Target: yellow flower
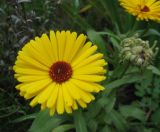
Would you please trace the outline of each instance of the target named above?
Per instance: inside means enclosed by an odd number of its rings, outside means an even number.
[[[32,40],[26,44],[18,54],[17,59],[13,68],[15,72],[15,76],[20,83],[15,87],[20,91],[20,95],[27,99],[33,98],[29,105],[34,106],[37,104],[41,104],[41,109],[49,108],[51,116],[56,112],[59,114],[63,114],[65,112],[70,113],[74,110],[78,109],[78,105],[82,107],[82,108],[86,108],[88,103],[95,99],[94,95],[91,93],[95,92],[97,93],[105,88],[97,83],[105,79],[104,73],[107,71],[103,68],[107,64],[102,57],[104,56],[100,53],[95,53],[97,49],[97,46],[93,46],[91,42],[86,42],[87,37],[83,34],[80,34],[78,37],[76,32],[64,31],[56,31],[58,32],[51,31],[49,38],[45,33],[40,37],[35,37],[35,40]]]
[[[147,20],[148,22],[148,19],[158,21],[160,21],[160,1],[158,0],[119,0],[121,5],[126,9],[126,11],[135,16],[136,16],[138,20]]]

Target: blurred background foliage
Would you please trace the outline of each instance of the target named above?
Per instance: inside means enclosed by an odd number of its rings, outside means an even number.
[[[156,39],[158,43],[157,46],[160,47],[160,24],[150,21],[146,22],[141,20],[137,22],[135,18],[124,11],[120,6],[118,0],[1,0],[0,3],[0,131],[7,132],[13,131],[18,132],[25,132],[29,130],[31,132],[56,132],[71,131],[84,132],[88,131],[95,132],[119,132],[123,131],[136,132],[159,132],[160,128],[160,60],[159,53],[154,59],[153,64],[145,68],[138,68],[134,66],[125,64],[120,64],[119,51],[120,53],[120,44],[123,39],[138,33],[142,39],[149,40],[151,46]],[[102,83],[106,88],[106,90],[97,96],[95,101],[91,103],[87,109],[83,110],[83,112],[77,111],[72,115],[55,116],[50,117],[47,110],[38,113],[40,107],[30,108],[27,101],[20,97],[15,88],[17,81],[14,79],[12,67],[14,64],[17,53],[26,42],[38,35],[39,36],[44,32],[48,33],[50,29],[68,30],[86,33],[91,41],[98,45],[100,51],[104,53],[104,57],[109,63],[108,70],[109,68],[108,79]]]

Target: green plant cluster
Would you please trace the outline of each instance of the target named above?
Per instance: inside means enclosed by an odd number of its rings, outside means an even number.
[[[136,18],[125,12],[117,0],[7,0],[9,1],[1,0],[0,3],[0,82],[0,131],[7,132],[28,132],[70,132],[74,131],[79,132],[159,132],[160,130],[160,54],[157,49],[160,48],[160,24],[152,21],[137,21]],[[104,58],[109,64],[107,68],[108,69],[107,78],[102,84],[106,89],[99,94],[95,95],[96,99],[85,109],[80,109],[71,114],[49,116],[48,110],[39,112],[39,107],[31,108],[29,107],[29,103],[19,96],[14,86],[18,83],[14,78],[14,74],[12,67],[14,64],[17,53],[27,42],[35,36],[40,36],[43,32],[47,32],[52,29],[53,30],[60,29],[66,29],[85,33],[92,42],[98,46],[99,51],[104,54]],[[142,62],[135,65],[135,58],[128,61],[123,61],[127,54],[122,45],[122,42],[128,38],[132,38],[136,34],[138,34],[138,38],[142,43],[146,41],[147,49],[144,53],[148,54],[149,49],[152,54],[149,60],[145,60],[145,66]],[[134,52],[132,48],[131,53],[134,53],[142,59],[146,56],[141,54],[142,52]],[[157,44],[155,49],[155,40]]]

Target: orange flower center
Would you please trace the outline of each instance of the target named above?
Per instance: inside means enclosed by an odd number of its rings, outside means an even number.
[[[148,6],[144,6],[142,9],[141,7],[141,11],[144,12],[149,12],[150,10]]]
[[[49,74],[50,76],[53,80],[54,81],[58,83],[62,83],[66,81],[71,78],[72,74],[72,69],[70,65],[71,64],[66,63],[68,62],[61,61],[57,61],[59,62],[54,63],[50,68]]]

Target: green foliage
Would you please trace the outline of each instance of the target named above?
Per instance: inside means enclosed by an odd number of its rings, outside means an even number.
[[[139,83],[136,86],[137,91],[134,93],[141,98],[140,104],[141,103],[143,108],[146,109],[151,109],[149,110],[154,111],[159,108],[160,100],[159,102],[160,98],[160,85],[159,76],[153,76],[152,73],[149,74],[147,79],[143,80]]]
[[[133,119],[137,119],[143,122],[144,120],[145,122],[145,112],[136,106],[132,105],[124,105],[120,107],[120,111],[123,116],[127,119],[132,118]]]
[[[139,68],[129,63],[120,63],[120,54],[121,46],[120,44],[123,39],[138,33],[140,38],[144,40],[148,40],[151,48],[156,39],[158,43],[157,45],[160,49],[160,24],[155,22],[136,21],[134,17],[124,11],[120,6],[118,0],[37,0],[24,0],[10,1],[1,0],[0,5],[0,87],[0,131],[8,132],[12,131],[19,132],[27,131],[32,132],[64,132],[68,131],[87,132],[137,132],[158,132],[160,129],[160,60],[159,53],[155,56],[152,64],[145,68]],[[108,61],[108,67],[107,80],[102,83],[105,88],[105,90],[99,94],[95,95],[96,97],[95,101],[91,102],[86,109],[80,109],[69,115],[54,115],[53,117],[49,116],[48,110],[39,112],[39,107],[34,108],[30,108],[27,102],[19,96],[17,91],[15,89],[16,82],[13,76],[12,66],[13,66],[18,52],[29,40],[35,36],[39,36],[44,32],[48,33],[50,29],[56,30],[67,29],[86,33],[91,41],[98,46],[98,50],[104,54],[104,59]]]
[[[100,35],[100,34],[93,30],[88,30],[87,33],[89,39],[97,45],[101,53],[102,52],[106,57],[107,52],[106,51],[106,45],[107,45],[104,40]]]
[[[29,130],[29,132],[50,132],[55,129],[57,129],[56,127],[60,125],[62,123],[66,121],[67,121],[68,117],[66,116],[56,116],[56,115],[53,117],[50,116],[48,112],[48,110],[44,111],[43,111],[39,113],[34,121],[31,126]]]
[[[77,132],[87,132],[87,128],[86,125],[87,127],[86,123],[84,115],[83,115],[81,110],[76,110],[74,113],[74,117],[75,127]]]

